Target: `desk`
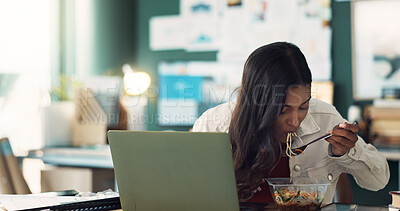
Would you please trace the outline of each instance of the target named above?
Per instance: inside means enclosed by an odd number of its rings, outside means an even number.
[[[110,149],[108,145],[103,145],[105,146],[89,147],[76,148],[74,147],[65,147],[49,148],[37,150],[31,150],[26,158],[33,158],[40,159],[46,164],[50,164],[60,166],[82,167],[95,168],[100,168],[113,169],[113,165],[112,160],[111,153]]]
[[[397,161],[398,165],[398,190],[400,190],[400,148],[377,148],[379,152],[383,154],[383,155],[387,160],[396,161]]]
[[[322,211],[351,211],[355,210],[370,211],[388,211],[388,206],[371,206],[355,204],[332,203],[331,203],[321,208]],[[249,203],[243,202],[245,203],[240,203],[240,210],[243,211],[255,211],[274,210],[278,210],[276,206],[273,204],[252,203]]]
[[[53,179],[46,179],[49,178],[57,178],[57,174],[63,174],[61,172],[66,172],[65,176],[68,174],[72,176],[83,175],[83,178],[87,178],[87,183],[80,182],[81,185],[75,184],[69,184],[73,186],[78,186],[82,189],[88,189],[88,186],[92,187],[94,192],[102,191],[109,188],[117,190],[113,171],[113,166],[110,148],[107,144],[103,146],[89,147],[66,147],[48,148],[36,150],[31,150],[28,155],[23,158],[39,159],[42,160],[44,164],[49,164],[52,166],[57,166],[54,171],[48,168],[45,171],[41,170],[41,175],[45,174],[43,178],[51,182],[47,183],[40,182],[43,184],[50,184],[48,189],[42,186],[42,191],[53,191],[53,189],[58,188]],[[70,183],[65,180],[62,184],[66,185]],[[71,167],[75,169],[67,168]],[[80,189],[75,187],[74,189]],[[92,185],[85,185],[90,184]]]
[[[379,152],[383,154],[387,160],[399,161],[400,159],[400,148],[377,148]]]

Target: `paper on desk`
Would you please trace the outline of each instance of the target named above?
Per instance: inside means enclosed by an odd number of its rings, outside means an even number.
[[[75,202],[76,202],[75,197],[76,196],[49,196],[27,195],[19,195],[5,194],[1,194],[0,197],[0,201],[1,205],[5,207],[8,210],[18,210],[25,209],[42,207],[58,205],[66,203]]]

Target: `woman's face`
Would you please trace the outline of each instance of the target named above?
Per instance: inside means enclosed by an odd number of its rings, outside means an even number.
[[[301,122],[303,121],[307,114],[309,107],[309,101],[311,97],[311,91],[310,86],[303,85],[291,88],[290,88],[287,93],[284,107],[278,118],[277,122],[278,126],[279,138],[280,142],[286,143],[286,138],[288,133],[296,132],[299,127]]]

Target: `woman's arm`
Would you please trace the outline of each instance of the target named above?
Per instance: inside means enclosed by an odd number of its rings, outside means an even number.
[[[378,152],[376,148],[370,144],[366,144],[364,140],[359,136],[354,147],[348,150],[348,152],[343,155],[339,157],[331,156],[338,164],[344,167],[348,173],[352,175],[359,186],[366,189],[374,191],[380,190],[386,186],[390,177],[390,173],[388,165],[386,159],[382,154]],[[332,145],[330,145],[330,151],[331,153]]]
[[[328,152],[331,158],[334,159],[337,164],[345,168],[345,171],[351,174],[354,178],[359,186],[366,189],[375,191],[384,188],[387,184],[390,177],[390,172],[386,159],[373,145],[365,143],[363,139],[357,135],[358,129],[358,125],[345,123],[346,121],[332,105],[329,112],[335,116],[332,119],[332,132],[333,136],[326,140],[330,143]]]

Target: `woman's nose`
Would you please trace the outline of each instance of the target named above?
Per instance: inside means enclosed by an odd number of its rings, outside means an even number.
[[[297,112],[292,112],[289,116],[287,120],[287,123],[289,126],[297,128],[298,127],[300,123],[299,118],[299,114],[298,116]]]

